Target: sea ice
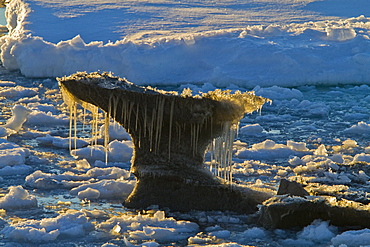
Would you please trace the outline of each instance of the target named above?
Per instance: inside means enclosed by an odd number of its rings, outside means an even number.
[[[11,224],[5,227],[1,232],[7,238],[18,241],[26,241],[35,243],[55,241],[57,238],[62,239],[81,238],[94,229],[94,225],[88,221],[88,219],[84,213],[79,211],[72,210],[68,210],[67,212],[58,216],[54,218],[45,218],[41,220],[30,220],[22,221],[18,223]]]
[[[9,192],[4,197],[0,198],[0,208],[7,210],[16,210],[23,209],[36,208],[38,205],[37,199],[21,186],[12,186],[10,187],[9,188]]]
[[[121,125],[116,122],[114,122],[109,124],[109,140],[131,140],[131,137],[127,132]],[[105,128],[105,124],[103,124],[100,128],[99,132],[101,137],[104,139]]]
[[[53,115],[52,112],[45,113],[45,112],[38,111],[34,111],[27,117],[27,121],[25,123],[26,126],[37,126],[56,125],[62,125],[66,126],[69,122],[69,118],[64,114]]]
[[[71,143],[73,149],[75,148],[81,148],[85,147],[89,145],[89,142],[84,140],[80,138],[76,139],[76,141],[75,142],[75,138],[64,138],[56,136],[50,136],[48,133],[46,136],[42,137],[37,137],[36,140],[42,145],[48,145],[66,149],[68,149],[70,146]],[[75,146],[76,143],[76,147]]]
[[[77,195],[81,199],[115,199],[124,200],[132,191],[136,182],[135,180],[109,180],[103,179],[103,180],[93,183],[84,184],[72,189],[70,192],[71,195]]]
[[[331,241],[334,246],[346,246],[350,247],[361,246],[367,246],[370,242],[370,230],[368,229],[363,229],[361,230],[354,230],[346,231],[332,238]]]
[[[15,144],[8,142],[4,140],[0,139],[0,158],[1,156],[0,168],[3,168],[7,166],[11,166],[24,165],[26,159],[30,154],[28,149],[24,148],[21,147]]]
[[[27,119],[28,115],[29,115],[33,112],[32,111],[21,105],[14,105],[12,109],[12,115],[11,119],[9,119],[5,125],[1,126],[2,127],[10,129],[16,131],[14,132],[18,132],[21,129],[23,124]]]
[[[0,92],[0,96],[3,97],[5,97],[9,99],[12,98],[17,98],[32,97],[38,94],[38,88],[29,88],[18,85],[14,87],[9,87],[1,88]]]
[[[99,145],[89,146],[84,148],[73,150],[71,151],[72,155],[80,159],[87,159],[90,163],[94,163],[96,160],[105,161],[106,157],[106,149],[108,152],[108,161],[111,162],[124,162],[122,163],[129,162],[131,159],[133,150],[133,146],[132,141],[124,141],[126,140],[120,141],[114,140],[108,144],[107,149],[103,146]]]
[[[370,133],[370,125],[362,121],[360,122],[359,122],[355,125],[351,126],[351,127],[344,130],[343,132],[346,134],[356,134],[360,135]]]
[[[154,240],[158,242],[169,241],[176,241],[186,239],[191,236],[199,230],[199,226],[195,223],[187,221],[177,221],[173,218],[166,217],[164,211],[157,211],[152,216],[148,215],[140,215],[142,214],[131,216],[127,215],[123,215],[119,217],[113,217],[97,226],[98,229],[108,231],[117,230],[112,234],[122,234],[128,231],[129,235],[128,240]]]

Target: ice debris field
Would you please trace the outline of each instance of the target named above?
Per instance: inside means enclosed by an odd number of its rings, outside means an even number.
[[[79,108],[78,140],[71,140],[69,133],[69,113],[63,101],[55,78],[79,71],[110,71],[140,85],[148,85],[179,91],[189,87],[194,92],[205,92],[219,88],[244,91],[253,89],[256,94],[271,99],[273,104],[264,106],[262,111],[245,116],[241,121],[238,139],[234,143],[233,168],[233,182],[274,194],[281,178],[302,182],[312,195],[329,195],[337,198],[367,205],[370,201],[370,149],[369,145],[370,59],[370,4],[365,0],[336,0],[230,1],[183,1],[179,2],[157,1],[125,1],[121,3],[110,0],[88,1],[10,0],[6,8],[7,34],[0,38],[1,59],[0,76],[0,137],[0,245],[11,246],[251,246],[370,246],[370,229],[347,229],[331,225],[329,221],[317,220],[300,229],[266,229],[250,221],[250,216],[226,212],[193,211],[186,213],[173,212],[155,207],[139,212],[122,207],[121,203],[135,185],[135,178],[129,173],[132,153],[132,142],[125,130],[113,124],[109,130],[108,163],[105,162],[104,132],[103,121],[99,125],[100,131],[94,136],[90,136],[91,116]],[[70,143],[74,143],[73,151],[69,151]],[[206,154],[206,165],[210,158]]]

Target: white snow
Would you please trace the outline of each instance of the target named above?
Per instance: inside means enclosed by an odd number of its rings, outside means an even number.
[[[224,3],[210,5],[206,3],[197,4],[190,1],[185,5],[156,2],[155,7],[148,0],[139,5],[136,0],[126,4],[106,0],[103,6],[81,0],[82,6],[75,2],[58,2],[27,0],[12,0],[7,11],[9,34],[1,39],[1,59],[5,67],[11,70],[18,69],[27,77],[50,77],[67,75],[79,71],[111,71],[117,75],[125,77],[138,84],[151,84],[210,83],[221,88],[232,84],[249,88],[260,86],[289,86],[331,84],[366,83],[370,78],[366,68],[370,65],[368,42],[370,19],[365,16],[369,12],[362,8],[356,16],[339,17],[322,14],[324,8],[335,8],[332,1],[326,0],[322,9],[310,10],[312,4],[320,1],[258,1],[243,5]],[[146,14],[161,13],[164,23],[159,24],[155,18],[145,20],[135,17],[132,12]],[[186,25],[179,25],[179,20],[186,20]],[[116,22],[116,16],[121,16],[122,22]],[[189,10],[194,19],[189,22]],[[341,7],[348,3],[341,1]],[[105,20],[94,25],[97,20]],[[192,29],[192,21],[197,23]],[[74,30],[66,28],[74,25]],[[162,31],[152,30],[156,27]]]

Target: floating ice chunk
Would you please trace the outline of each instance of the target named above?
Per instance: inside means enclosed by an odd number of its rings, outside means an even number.
[[[350,40],[356,37],[356,31],[352,28],[328,28],[326,29],[327,37],[325,37],[329,40],[336,41],[345,41]]]
[[[41,220],[32,220],[22,221],[5,227],[1,232],[5,237],[16,241],[43,242],[48,242],[55,241],[58,237],[59,239],[66,238],[81,238],[94,229],[94,227],[88,220],[84,213],[79,211],[72,210],[68,210],[65,214],[60,215],[54,218],[45,218]]]
[[[295,156],[293,156],[293,157],[288,160],[288,161],[292,166],[296,166],[304,164],[303,163],[303,162],[299,157]]]
[[[46,189],[54,189],[71,188],[76,187],[84,183],[88,183],[83,180],[87,180],[91,177],[77,175],[70,172],[66,172],[62,174],[55,174],[43,173],[42,171],[38,170],[33,173],[29,175],[25,178],[25,185],[33,188]]]
[[[215,236],[213,237],[225,239],[230,237],[231,236],[231,232],[227,230],[221,230],[217,231],[214,231],[209,233],[210,236]]]
[[[299,151],[304,152],[304,151],[308,151],[310,150],[306,147],[306,143],[302,142],[296,142],[289,140],[287,142],[287,147],[288,147],[293,150],[295,151]]]
[[[27,88],[17,85],[19,86],[14,87],[2,88],[0,91],[0,97],[5,97],[8,99],[18,98],[31,97],[35,96],[38,92],[38,88]]]
[[[282,100],[297,99],[301,99],[303,98],[303,94],[300,90],[296,89],[292,89],[276,86],[269,87],[265,88],[261,88],[260,86],[256,86],[253,90],[253,92],[254,90],[256,95],[261,96],[268,98],[272,100]]]
[[[2,126],[2,127],[14,130],[16,132],[17,132],[21,129],[23,124],[27,119],[28,115],[32,113],[32,111],[21,105],[15,105],[12,109],[12,115],[11,119],[8,120],[6,124]]]
[[[329,158],[331,159],[331,160],[337,163],[343,164],[345,161],[342,154],[335,154]]]
[[[22,186],[11,186],[7,195],[2,198],[0,198],[0,208],[7,210],[25,209],[38,207],[38,204],[36,198],[28,193],[27,189],[26,191]]]
[[[21,175],[30,174],[33,170],[34,169],[30,166],[26,165],[17,165],[15,166],[6,166],[0,169],[0,175],[3,176]]]
[[[261,160],[259,159],[269,160],[281,158],[285,158],[303,153],[302,151],[298,151],[294,150],[283,144],[278,144],[271,140],[266,140],[260,143],[253,144],[251,148],[249,149],[243,147],[237,150],[236,154],[235,155],[239,158],[246,159],[250,159]],[[297,148],[299,145],[300,149],[303,145],[297,143]]]
[[[111,243],[106,243],[101,246],[102,247],[120,247],[118,245]],[[129,247],[131,246],[129,245],[127,245],[125,241],[126,246]],[[134,246],[133,244],[132,246]]]
[[[41,137],[37,137],[36,140],[42,145],[48,145],[66,149],[68,149],[70,144],[71,144],[72,148],[81,148],[85,147],[89,145],[89,142],[86,141],[82,139],[76,138],[78,139],[72,138],[65,138],[53,136],[52,136],[48,134],[45,136]]]
[[[265,229],[256,227],[254,227],[252,228],[247,230],[243,232],[243,237],[247,239],[265,239],[267,236]]]
[[[11,81],[0,81],[0,87],[15,86],[16,86],[16,83]]]
[[[129,162],[131,159],[133,151],[133,146],[132,141],[123,141],[121,142],[116,140],[109,143],[108,148],[109,151],[108,156],[108,160],[111,162]]]
[[[133,239],[140,240],[151,240],[153,239],[160,242],[165,241],[177,241],[185,239],[189,236],[187,235],[183,235],[181,231],[177,228],[163,227],[148,226],[144,226],[142,230],[133,231],[129,232],[129,237]]]
[[[276,143],[274,141],[270,140],[266,140],[260,143],[254,144],[252,145],[252,149],[256,150],[263,149],[271,149],[278,148]],[[281,145],[279,145],[279,147],[284,147]]]
[[[27,118],[27,120],[25,124],[29,126],[36,126],[55,125],[68,125],[69,123],[69,118],[64,114],[53,115],[52,112],[45,113],[40,111],[33,111]]]
[[[131,137],[124,128],[124,127],[116,122],[114,122],[109,124],[109,140],[131,140]],[[99,132],[101,137],[104,138],[105,128],[105,124],[103,124],[100,128]]]
[[[100,193],[98,198],[94,198],[97,199],[114,199],[112,198],[118,199],[116,198],[122,199],[126,197],[131,193],[133,189],[135,184],[135,180],[126,181],[128,180],[107,180],[103,180],[95,183],[84,184],[75,188],[73,188],[70,192],[71,195],[78,195],[80,191],[84,191],[89,188],[95,190],[93,191],[90,190],[91,194],[97,195],[96,190]],[[88,195],[89,191],[86,191],[84,194]],[[79,196],[80,200],[85,198],[82,198]]]
[[[99,190],[94,189],[90,188],[86,188],[85,190],[79,191],[77,195],[79,199],[83,199],[92,200],[98,199],[100,197],[100,193]]]
[[[353,161],[357,161],[370,162],[370,154],[360,153],[361,154],[356,154],[353,159]]]
[[[362,121],[360,122],[356,125],[351,126],[351,127],[344,130],[343,132],[346,134],[360,134],[358,135],[365,134],[369,134],[370,132],[370,125]]]
[[[108,146],[108,162],[121,162],[125,163],[130,161],[132,156],[133,148],[132,141],[119,141],[115,140],[110,142]],[[72,155],[77,157],[77,158],[81,159],[85,158],[87,160],[91,163],[93,163],[97,160],[105,161],[106,157],[106,150],[103,146],[99,145],[91,146],[71,151]]]
[[[326,148],[324,144],[322,144],[314,151],[314,155],[322,156],[326,156],[328,155],[327,152]]]
[[[127,170],[116,167],[103,168],[99,168],[95,167],[87,171],[86,175],[90,177],[93,177],[99,179],[127,179],[129,178],[131,174]]]
[[[93,146],[89,146],[84,148],[73,150],[71,151],[71,155],[72,155],[79,159],[85,159],[89,161],[89,163],[94,163],[96,160],[105,161],[105,150],[104,146],[100,145],[95,145]]]
[[[165,217],[164,213],[155,213],[154,216],[148,215],[143,215],[139,214],[135,216],[129,215],[124,215],[117,217],[113,217],[97,226],[98,229],[104,230],[109,232],[118,225],[121,227],[120,232],[121,233],[129,231],[129,237],[127,241],[132,240],[156,240],[157,242],[174,241],[182,240],[186,239],[194,234],[194,233],[199,231],[199,226],[195,223],[187,221],[177,221],[173,218]]]
[[[329,221],[314,220],[310,225],[305,227],[300,233],[297,234],[298,238],[301,238],[314,241],[317,242],[322,242],[327,241],[331,239],[335,236],[337,232],[337,228],[333,226],[329,226]]]
[[[24,148],[22,148],[15,144],[10,143],[4,140],[0,140],[0,157],[1,161],[0,164],[0,168],[5,168],[3,167],[10,166],[23,165],[25,161],[25,160],[29,155],[29,150]]]
[[[83,160],[78,160],[76,163],[76,167],[79,169],[87,169],[91,168],[90,164],[89,163],[86,159],[81,159]]]
[[[71,138],[54,138],[52,141],[52,145],[56,147],[67,149],[68,149],[71,143],[71,148],[80,148],[85,147],[89,145],[89,142],[86,141],[81,139]]]
[[[102,179],[126,179],[130,177],[130,173],[126,170],[116,167],[107,167],[105,168],[94,168],[89,170],[85,173],[80,175],[70,172],[66,172],[61,174],[56,174],[44,173],[39,170],[27,176],[25,180],[25,185],[33,188],[48,189],[64,189],[77,187],[81,185],[89,183],[88,181],[92,178],[101,180]],[[125,185],[121,190],[128,189]],[[128,186],[132,189],[132,185]],[[128,183],[134,183],[133,181]],[[113,190],[112,193],[116,193]]]
[[[44,112],[46,113],[51,112],[53,114],[58,114],[59,112],[53,104],[49,104],[45,103],[43,104],[39,102],[40,100],[40,98],[38,102],[30,103],[27,104],[27,108],[31,109],[31,110]]]
[[[342,144],[344,148],[353,148],[358,146],[356,141],[354,140],[348,139],[344,141],[343,140]]]
[[[257,135],[257,136],[262,134],[263,130],[263,128],[258,124],[252,124],[250,125],[246,125],[239,129],[239,133],[242,135],[250,135],[254,136]]]
[[[362,230],[355,230],[347,231],[339,235],[338,235],[331,239],[332,244],[335,246],[367,246],[370,242],[370,229],[364,229]]]

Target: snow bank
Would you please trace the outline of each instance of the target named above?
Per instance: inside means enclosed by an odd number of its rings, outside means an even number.
[[[96,41],[87,43],[78,35],[71,39],[54,43],[46,41],[42,37],[34,36],[27,28],[32,28],[33,14],[31,7],[40,8],[33,0],[13,0],[8,7],[8,18],[10,34],[0,39],[2,64],[9,70],[19,70],[28,77],[51,77],[68,75],[77,71],[111,71],[117,75],[141,85],[153,84],[158,85],[166,85],[184,83],[210,83],[218,87],[224,87],[233,84],[251,89],[257,85],[264,87],[276,85],[286,87],[303,85],[363,83],[370,81],[370,76],[367,69],[370,65],[368,40],[370,19],[363,16],[339,20],[311,21],[300,23],[260,25],[247,25],[243,28],[225,29],[205,32],[175,34],[171,36],[148,39],[128,38],[111,42]],[[58,23],[58,29],[63,30],[65,25],[61,19]],[[29,7],[25,2],[31,3]]]
[[[7,238],[17,241],[26,241],[35,243],[44,242],[51,242],[57,239],[66,239],[81,238],[94,229],[94,225],[88,221],[88,219],[84,213],[79,211],[69,210],[64,214],[62,214],[54,218],[45,218],[41,220],[28,220],[6,226],[1,232]]]

